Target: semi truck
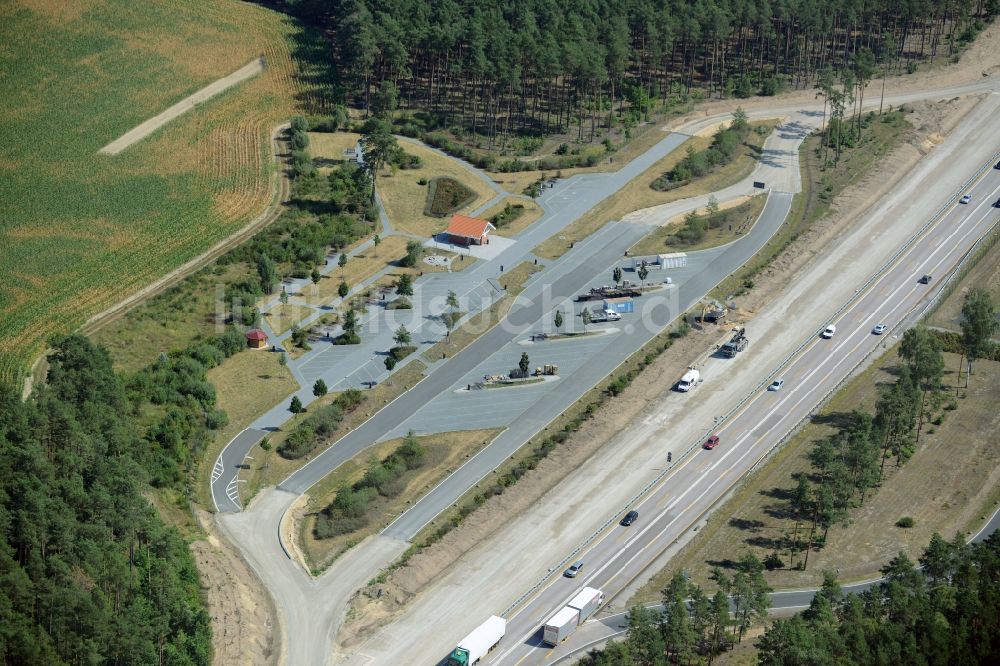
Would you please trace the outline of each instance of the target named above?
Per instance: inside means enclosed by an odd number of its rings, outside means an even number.
[[[463,639],[453,651],[447,661],[447,666],[472,666],[478,662],[496,646],[505,634],[506,620],[498,616],[492,616]]]
[[[676,386],[677,390],[681,392],[688,392],[694,388],[700,380],[700,375],[699,371],[691,367],[682,377],[678,382]]]
[[[604,600],[603,591],[590,587],[585,587],[563,608],[559,611],[543,626],[543,643],[553,646],[557,645],[568,637],[596,611]]]

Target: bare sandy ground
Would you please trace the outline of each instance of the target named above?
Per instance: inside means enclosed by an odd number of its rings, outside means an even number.
[[[278,663],[279,656],[276,614],[273,602],[260,580],[229,542],[216,533],[213,516],[205,512],[199,512],[199,520],[207,535],[205,539],[193,542],[190,547],[195,559],[207,601],[213,635],[214,664],[223,665],[270,666]]]
[[[235,85],[262,72],[265,66],[264,57],[254,60],[238,70],[227,76],[217,80],[170,107],[159,114],[145,121],[97,151],[102,154],[115,155],[150,135],[169,122],[218,94]]]

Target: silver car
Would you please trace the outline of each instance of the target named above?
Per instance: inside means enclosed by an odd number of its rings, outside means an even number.
[[[564,576],[571,578],[575,578],[577,576],[583,565],[583,560],[574,562],[564,573]]]
[[[771,385],[769,385],[768,390],[771,391],[777,391],[781,389],[783,385],[785,380],[780,378],[773,381]]]

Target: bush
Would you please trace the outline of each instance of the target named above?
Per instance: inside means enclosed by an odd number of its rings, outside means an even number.
[[[351,486],[340,490],[332,503],[321,511],[314,527],[314,535],[320,539],[331,537],[361,529],[370,523],[368,512],[371,503],[380,495],[390,498],[399,496],[406,488],[405,472],[417,469],[423,464],[424,450],[411,430],[400,446],[383,460],[373,463],[366,471],[362,479]]]
[[[766,569],[770,571],[784,567],[784,563],[781,559],[777,553],[771,553],[763,562]]]
[[[405,310],[412,309],[412,304],[409,299],[403,296],[400,296],[386,304],[386,310]]]
[[[896,522],[896,526],[902,528],[911,528],[916,524],[913,518],[908,516],[904,516]]]
[[[344,333],[338,336],[333,339],[333,344],[337,345],[360,344],[360,337],[357,333],[349,334]]]
[[[397,361],[402,360],[411,354],[416,351],[416,347],[411,345],[399,345],[392,347],[389,351],[390,355]]]

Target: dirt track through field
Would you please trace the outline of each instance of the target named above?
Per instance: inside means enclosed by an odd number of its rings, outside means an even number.
[[[100,154],[116,155],[135,143],[147,137],[172,120],[231,87],[262,72],[265,66],[264,57],[259,57],[227,76],[217,80],[175,104],[159,114],[145,121],[99,150]]]

